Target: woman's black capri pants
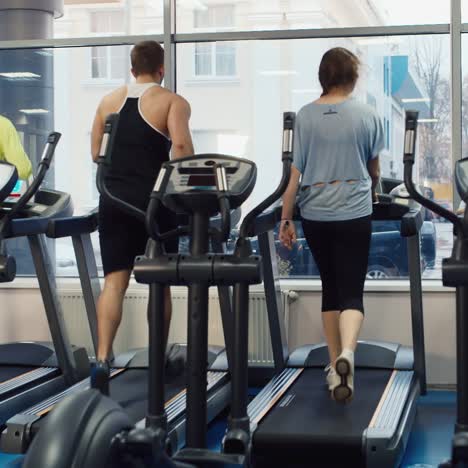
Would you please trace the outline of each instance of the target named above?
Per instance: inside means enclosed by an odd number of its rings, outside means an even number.
[[[305,237],[320,273],[322,284],[322,311],[343,311],[349,309],[359,310],[364,314],[363,297],[364,284],[367,271],[372,227],[371,222],[371,216],[343,221],[312,221],[303,219],[302,223]]]

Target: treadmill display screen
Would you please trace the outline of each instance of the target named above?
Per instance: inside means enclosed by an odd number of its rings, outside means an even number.
[[[216,182],[214,174],[206,174],[202,175],[196,174],[198,175],[190,175],[188,179],[187,186],[188,186],[195,187],[193,186],[202,187],[214,187],[216,186]]]
[[[12,193],[17,193],[21,191],[23,183],[22,180],[18,180],[15,185],[12,191]]]

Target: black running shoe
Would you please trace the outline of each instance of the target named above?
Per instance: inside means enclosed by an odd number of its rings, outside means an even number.
[[[110,368],[108,360],[103,361],[99,360],[92,365],[90,378],[91,382],[91,388],[99,390],[103,395],[109,396],[109,388]]]
[[[175,345],[170,345],[166,353],[165,360],[165,372],[166,376],[173,378],[178,377],[185,373],[186,367],[186,357],[185,353],[180,350],[179,346]]]

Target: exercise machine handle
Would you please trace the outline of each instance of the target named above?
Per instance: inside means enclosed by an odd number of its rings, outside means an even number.
[[[432,211],[451,222],[455,227],[456,231],[463,232],[463,226],[459,217],[451,211],[446,209],[433,201],[423,196],[417,189],[413,181],[413,168],[415,160],[415,153],[417,137],[417,127],[418,111],[406,111],[405,124],[404,153],[403,161],[404,165],[404,181],[407,191],[414,200],[426,208]]]
[[[42,157],[38,167],[38,170],[36,176],[31,184],[13,207],[8,214],[8,219],[12,219],[16,214],[24,208],[31,198],[35,195],[43,181],[53,159],[57,145],[61,137],[61,134],[57,132],[53,132],[48,135],[46,146],[44,148]]]
[[[216,183],[221,219],[221,228],[217,232],[220,242],[226,242],[229,236],[231,228],[230,205],[228,197],[229,193],[229,189],[225,167],[221,164],[217,164],[213,166]]]
[[[283,115],[283,134],[282,157],[283,168],[280,182],[275,191],[248,213],[244,219],[240,229],[240,238],[252,237],[255,220],[263,211],[275,203],[283,194],[286,190],[289,183],[292,163],[293,159],[294,141],[294,130],[296,114],[293,112],[285,112]]]
[[[119,114],[114,114],[110,114],[106,119],[104,131],[99,154],[97,162],[98,166],[97,173],[97,187],[100,194],[106,199],[112,203],[124,212],[133,216],[145,222],[145,212],[121,199],[113,195],[109,190],[106,184],[105,178],[108,169],[111,165],[111,159],[118,127]]]

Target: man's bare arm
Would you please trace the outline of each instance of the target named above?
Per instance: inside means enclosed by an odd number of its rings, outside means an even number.
[[[191,112],[189,103],[183,98],[178,96],[171,105],[169,112],[167,125],[170,137],[172,141],[172,158],[175,159],[195,154],[191,136],[189,128],[189,123]]]

